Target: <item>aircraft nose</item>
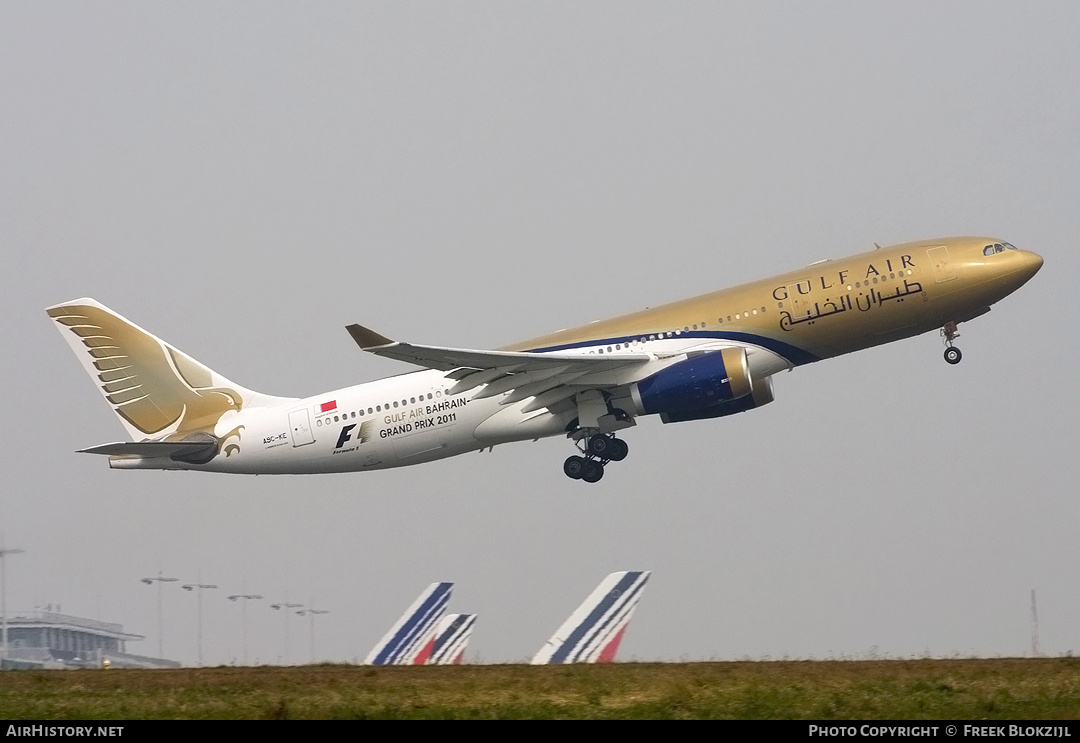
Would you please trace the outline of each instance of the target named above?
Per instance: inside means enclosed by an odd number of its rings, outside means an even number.
[[[1041,256],[1033,252],[1021,250],[1019,253],[1022,260],[1017,268],[1012,271],[1011,274],[1016,282],[1016,286],[1020,286],[1028,281],[1039,271],[1043,264],[1043,260]]]
[[[1024,271],[1026,275],[1026,279],[1032,277],[1039,271],[1043,264],[1043,258],[1039,255],[1033,252],[1028,251],[1024,251],[1025,261]]]

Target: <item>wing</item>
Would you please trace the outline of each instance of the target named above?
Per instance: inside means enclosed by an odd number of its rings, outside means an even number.
[[[511,404],[531,397],[535,399],[524,408],[524,413],[540,409],[572,396],[582,389],[608,388],[631,383],[642,378],[644,369],[654,358],[648,354],[629,352],[601,353],[536,353],[454,349],[397,342],[359,325],[347,325],[348,331],[362,350],[444,372],[456,381],[449,394],[458,394],[486,384],[472,399],[480,399],[510,392],[500,403]]]

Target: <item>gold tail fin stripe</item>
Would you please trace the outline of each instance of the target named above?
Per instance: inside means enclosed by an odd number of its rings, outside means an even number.
[[[53,307],[47,311],[50,317],[78,337],[99,373],[96,380],[104,395],[120,416],[138,431],[151,436],[173,428],[179,433],[203,430],[211,431],[226,412],[240,410],[244,402],[242,392],[225,386],[215,386],[213,373],[198,362],[103,307],[84,304]]]

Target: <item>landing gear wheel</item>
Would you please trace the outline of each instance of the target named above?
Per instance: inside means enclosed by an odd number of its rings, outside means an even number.
[[[565,461],[563,466],[564,474],[573,479],[582,479],[586,468],[587,460],[579,456],[570,456]]]
[[[587,448],[589,453],[601,459],[610,458],[610,452],[612,439],[602,435],[596,435],[589,438],[587,444]]]
[[[616,438],[612,438],[609,442],[607,457],[611,461],[622,461],[628,454],[628,446],[623,440]]]
[[[946,346],[947,346],[943,356],[948,364],[953,365],[960,363],[962,356],[961,351],[953,346],[953,342],[960,335],[957,329],[957,325],[955,321],[950,321],[943,326],[940,333]]]
[[[585,460],[585,464],[584,469],[581,475],[581,479],[586,482],[591,483],[597,482],[603,477],[604,471],[604,466],[600,462],[593,460]]]

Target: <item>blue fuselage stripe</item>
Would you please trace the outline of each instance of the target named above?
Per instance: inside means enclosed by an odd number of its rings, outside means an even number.
[[[719,331],[687,331],[671,338],[697,338],[713,340],[726,340],[759,346],[780,355],[795,366],[816,362],[820,357],[796,346],[764,336],[750,333]],[[666,339],[666,334],[646,334],[642,333],[628,336],[594,339],[567,344],[531,349],[526,352],[541,353],[553,352],[604,345],[629,343],[648,339],[653,336]]]

